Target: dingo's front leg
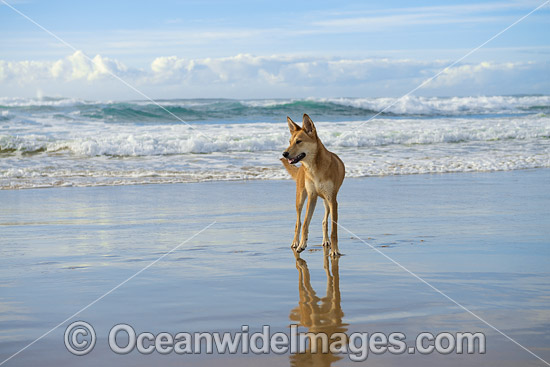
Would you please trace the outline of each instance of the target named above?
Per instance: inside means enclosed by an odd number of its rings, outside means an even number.
[[[324,205],[325,209],[325,212],[322,224],[323,230],[323,241],[322,246],[326,247],[330,246],[330,242],[328,234],[328,224],[330,213],[330,207],[327,201],[328,200],[323,200]]]
[[[299,247],[295,250],[300,253],[307,247],[307,243],[309,226],[316,204],[317,200],[317,195],[314,193],[310,193],[308,199],[306,211],[306,217],[302,229],[302,236]]]
[[[307,197],[307,193],[305,189],[299,190],[297,187],[296,198],[296,204],[297,218],[295,228],[295,233],[293,241],[291,247],[295,249],[299,246],[300,239],[301,221],[301,214],[305,200]]]

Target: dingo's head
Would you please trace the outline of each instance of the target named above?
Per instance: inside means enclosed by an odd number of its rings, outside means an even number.
[[[290,145],[282,154],[284,158],[286,158],[290,164],[295,164],[302,160],[308,160],[314,157],[317,151],[318,145],[318,139],[315,127],[313,122],[307,114],[304,114],[302,127],[300,127],[289,118],[291,117],[287,117],[288,126],[291,133]]]

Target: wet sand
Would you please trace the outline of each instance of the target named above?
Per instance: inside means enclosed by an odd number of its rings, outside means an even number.
[[[409,346],[420,332],[485,332],[488,353],[470,355],[370,354],[365,363],[372,366],[531,366],[544,365],[539,360],[369,247],[365,242],[389,256],[545,360],[550,360],[550,267],[550,169],[488,173],[428,175],[346,179],[340,193],[340,223],[358,237],[339,228],[341,259],[327,262],[320,245],[323,207],[319,203],[311,225],[308,249],[297,259],[290,248],[295,222],[293,181],[262,181],[21,190],[0,191],[0,363],[43,334],[181,243],[180,247],[3,365],[7,366],[186,365],[285,366],[337,366],[358,365],[345,355],[278,354],[260,355],[183,355],[137,354],[117,355],[108,348],[107,337],[114,324],[127,323],[138,332],[240,331],[243,324],[256,331],[269,324],[272,331],[288,331],[289,324],[299,324],[300,331],[405,333]],[[97,346],[86,356],[71,356],[62,341],[67,324],[80,319],[92,324],[97,334]],[[210,224],[214,224],[187,242],[183,242]]]

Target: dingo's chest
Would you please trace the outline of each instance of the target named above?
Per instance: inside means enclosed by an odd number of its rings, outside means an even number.
[[[333,182],[328,180],[323,181],[319,180],[313,181],[315,180],[306,180],[306,189],[308,193],[315,192],[320,196],[324,198],[329,198],[333,195],[334,186]]]

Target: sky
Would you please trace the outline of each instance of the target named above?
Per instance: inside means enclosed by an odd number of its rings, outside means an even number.
[[[208,0],[186,1],[74,1],[4,0],[24,15],[18,13],[0,1],[0,97],[62,97],[101,100],[188,98],[292,98],[319,97],[399,97],[409,92],[434,75],[442,74],[413,93],[424,96],[509,95],[516,94],[550,94],[550,2],[546,5],[452,67],[446,68],[546,1],[322,1],[262,1],[254,0],[214,1]]]

